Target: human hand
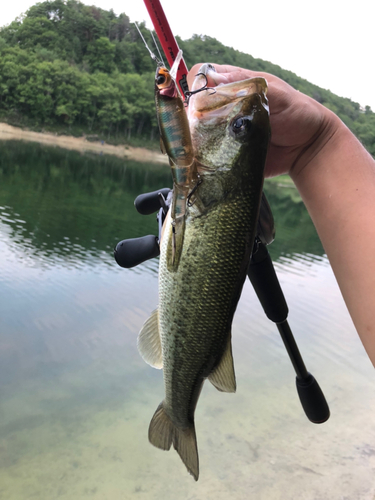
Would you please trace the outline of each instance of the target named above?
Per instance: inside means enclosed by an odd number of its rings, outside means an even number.
[[[334,133],[335,129],[339,126],[340,120],[330,111],[311,98],[294,89],[288,84],[276,76],[267,73],[257,72],[228,65],[214,65],[217,73],[211,72],[207,75],[208,79],[208,86],[214,86],[255,77],[264,77],[268,83],[268,91],[267,95],[270,109],[271,138],[265,170],[265,177],[271,177],[285,173],[297,173],[307,165]],[[189,88],[191,88],[195,77],[199,70],[201,64],[194,65],[188,75]]]
[[[254,77],[264,77],[268,83],[268,96],[270,110],[271,138],[266,164],[265,177],[289,173],[302,197],[320,237],[351,316],[371,361],[375,365],[375,330],[374,321],[375,295],[375,226],[373,222],[375,214],[375,163],[373,158],[335,114],[311,98],[297,91],[280,79],[270,74],[252,71],[228,65],[214,65],[217,73],[209,71],[207,83],[210,87]],[[187,76],[190,87],[202,64],[196,64]],[[359,258],[353,258],[353,241],[358,243]]]

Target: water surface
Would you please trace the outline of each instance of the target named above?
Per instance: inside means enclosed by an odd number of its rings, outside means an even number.
[[[156,233],[155,216],[142,217],[134,210],[133,201],[139,193],[170,185],[169,169],[162,165],[143,165],[104,156],[93,156],[18,142],[0,142],[0,498],[6,500],[104,499],[119,500],[135,499],[208,500],[240,499],[269,500],[361,499],[373,500],[375,493],[375,402],[373,369],[357,336],[313,226],[295,190],[267,182],[266,191],[275,216],[277,233],[275,242],[269,247],[290,309],[289,320],[309,370],[317,377],[331,407],[331,419],[323,425],[312,425],[304,415],[295,391],[293,370],[275,326],[265,316],[250,284],[246,282],[233,325],[233,347],[238,388],[235,394],[222,394],[206,383],[195,415],[201,468],[199,483],[195,483],[174,451],[165,453],[148,444],[147,431],[149,422],[163,395],[162,373],[145,364],[136,350],[136,334],[157,304],[157,258],[128,271],[116,266],[111,252],[118,240]]]

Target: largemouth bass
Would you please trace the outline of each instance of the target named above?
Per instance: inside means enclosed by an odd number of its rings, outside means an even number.
[[[151,365],[164,370],[165,397],[152,418],[149,429],[149,441],[157,447],[167,451],[173,445],[190,473],[197,481],[199,474],[199,463],[194,420],[194,411],[206,377],[220,391],[235,392],[236,386],[231,344],[231,329],[232,321],[242,289],[253,245],[263,184],[263,173],[270,132],[265,80],[258,78],[244,82],[247,91],[240,97],[236,86],[232,99],[212,99],[205,91],[191,97],[189,114],[190,128],[196,165],[202,182],[193,193],[186,207],[184,240],[178,265],[173,268],[169,265],[173,248],[170,212],[166,220],[161,245],[159,277],[159,307],[145,323],[139,335],[138,344],[142,357]],[[228,95],[234,88],[222,86],[217,89]]]

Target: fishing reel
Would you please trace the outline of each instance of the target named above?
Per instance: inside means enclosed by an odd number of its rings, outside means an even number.
[[[173,191],[169,188],[164,188],[153,192],[141,194],[135,199],[134,204],[137,211],[142,215],[150,215],[157,212],[156,218],[158,223],[158,236],[150,235],[132,239],[123,240],[117,244],[114,250],[114,256],[117,263],[120,267],[127,268],[131,268],[136,266],[147,260],[157,257],[160,253],[159,243],[161,239],[161,234],[164,221],[171,204]],[[253,255],[257,254],[260,244],[267,245],[273,242],[275,236],[274,223],[272,212],[264,193],[262,193],[262,198],[260,208],[260,212],[257,227],[257,234],[254,245]]]
[[[165,188],[149,193],[139,195],[135,200],[134,204],[137,211],[143,215],[150,215],[157,212],[158,232],[158,236],[150,235],[132,239],[123,240],[117,244],[114,250],[114,256],[117,263],[120,267],[131,268],[136,266],[149,259],[157,257],[160,253],[159,243],[161,238],[162,227],[171,203],[172,197],[172,190],[169,188]]]
[[[293,366],[296,374],[296,386],[300,401],[307,417],[312,423],[322,423],[328,420],[330,411],[323,393],[316,379],[307,370],[287,320],[289,310],[272,262],[267,246],[275,239],[274,221],[271,209],[264,193],[262,193],[257,229],[253,250],[250,260],[247,273],[267,317],[276,324]],[[160,190],[139,195],[135,200],[135,207],[140,214],[147,215],[157,212],[158,236],[149,235],[138,238],[124,240],[118,243],[114,250],[114,256],[118,265],[125,268],[131,268],[149,259],[156,257],[160,254],[159,244],[164,221],[172,200],[172,189],[164,188]]]

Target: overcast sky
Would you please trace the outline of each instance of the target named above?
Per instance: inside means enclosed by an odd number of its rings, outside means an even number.
[[[215,38],[224,44],[256,57],[269,61],[343,97],[348,97],[364,106],[369,104],[375,112],[375,0],[358,0],[354,2],[343,2],[336,0],[316,0],[312,2],[303,2],[295,0],[269,0],[265,2],[252,2],[248,0],[237,0],[216,2],[200,0],[190,0],[183,2],[172,0],[161,0],[164,10],[173,32],[184,39],[189,38],[194,34],[204,34]],[[107,10],[112,8],[117,15],[124,11],[132,21],[144,21],[151,28],[149,17],[142,0],[83,0],[85,4],[98,6]],[[1,3],[0,12],[0,26],[7,24],[36,2],[31,0],[14,0]]]

